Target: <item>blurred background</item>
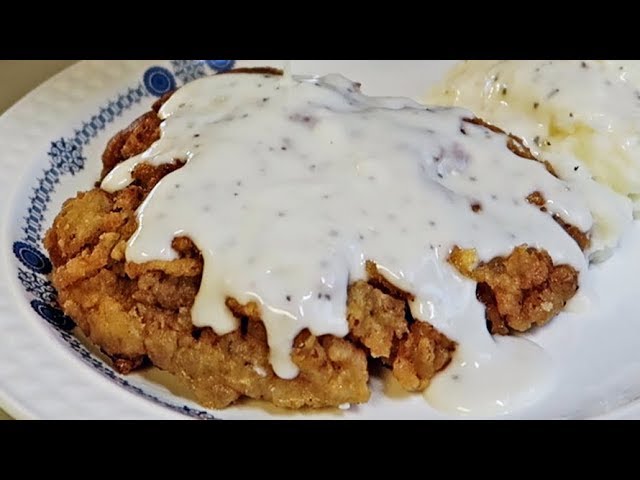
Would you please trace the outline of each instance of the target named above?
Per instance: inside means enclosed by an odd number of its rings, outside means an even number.
[[[35,87],[53,75],[75,62],[68,60],[0,60],[0,113],[4,112],[6,109]]]
[[[0,60],[0,114],[1,114],[23,96],[38,85],[52,76],[75,62],[68,60]],[[2,410],[2,406],[0,403],[0,420],[6,420],[11,418]]]

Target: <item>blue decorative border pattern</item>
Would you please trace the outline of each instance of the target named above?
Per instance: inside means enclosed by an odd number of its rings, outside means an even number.
[[[50,261],[41,249],[44,217],[53,193],[63,177],[69,174],[74,175],[84,169],[86,159],[82,150],[109,124],[143,99],[150,96],[158,97],[178,86],[177,79],[181,85],[201,77],[226,71],[234,67],[235,60],[171,60],[172,71],[162,66],[152,66],[145,71],[140,82],[135,86],[126,90],[100,108],[97,113],[75,130],[73,136],[52,141],[48,153],[49,165],[40,175],[32,188],[22,226],[23,238],[12,243],[13,254],[22,266],[17,268],[17,278],[31,299],[30,304],[34,311],[51,325],[72,350],[88,365],[127,390],[163,406],[188,416],[200,419],[217,419],[206,411],[172,403],[159,398],[126,380],[100,359],[90,353],[71,332],[76,324],[57,306],[56,293],[47,276],[52,268]]]
[[[155,66],[146,70],[143,77],[143,82],[148,91],[155,96],[160,97],[165,94],[176,88],[176,84],[175,79],[172,73],[164,67]]]

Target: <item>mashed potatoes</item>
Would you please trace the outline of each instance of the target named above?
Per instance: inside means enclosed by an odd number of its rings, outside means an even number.
[[[596,221],[592,241],[593,258],[601,258],[615,245],[632,220],[632,210],[640,213],[640,61],[564,61],[467,61],[456,65],[442,83],[425,99],[430,103],[461,106],[468,108],[481,117],[523,138],[531,149],[542,156],[552,164],[557,174],[586,196]]]

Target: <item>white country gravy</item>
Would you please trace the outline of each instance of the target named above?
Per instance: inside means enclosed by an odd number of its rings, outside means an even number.
[[[428,98],[430,103],[468,108],[485,120],[501,126],[523,139],[530,149],[550,162],[558,176],[569,183],[574,191],[582,194],[594,218],[589,254],[593,260],[600,261],[609,257],[633,222],[633,209],[640,217],[640,62],[635,60],[473,60],[456,64]]]
[[[202,252],[204,263],[202,282],[191,313],[194,326],[209,326],[220,336],[236,329],[240,324],[224,304],[227,297],[259,303],[269,342],[272,368],[279,377],[292,379],[299,371],[289,356],[295,336],[305,328],[315,335],[331,334],[342,338],[349,332],[346,317],[347,285],[365,277],[365,260],[373,260],[388,280],[416,296],[410,310],[417,319],[428,322],[460,345],[451,366],[428,388],[428,399],[439,408],[476,413],[503,411],[531,401],[540,384],[527,382],[546,378],[545,359],[537,346],[515,337],[495,342],[486,329],[483,305],[475,297],[475,283],[461,275],[446,261],[452,247],[475,248],[482,261],[509,254],[516,245],[526,244],[547,250],[555,262],[584,270],[587,261],[575,241],[549,216],[524,200],[533,191],[543,192],[549,210],[583,231],[591,229],[592,219],[581,199],[537,162],[519,158],[506,147],[506,136],[491,133],[485,128],[462,121],[473,114],[458,108],[429,108],[408,99],[369,97],[359,92],[358,85],[339,75],[298,78],[234,73],[199,79],[179,89],[161,108],[161,138],[145,152],[116,166],[101,184],[109,192],[129,186],[133,169],[142,162],[158,165],[182,158],[186,164],[160,181],[137,211],[139,227],[128,243],[126,260],[137,263],[178,258],[170,243],[175,236],[188,236]],[[505,380],[515,376],[528,380],[523,385]],[[478,213],[471,209],[473,202],[482,205]],[[479,386],[485,396],[475,395]]]

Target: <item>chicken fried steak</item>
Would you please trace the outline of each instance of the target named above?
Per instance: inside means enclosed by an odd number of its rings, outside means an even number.
[[[218,336],[211,327],[195,327],[190,314],[203,277],[203,255],[189,236],[175,237],[171,245],[180,258],[136,263],[125,261],[127,243],[138,227],[136,211],[161,179],[186,165],[184,160],[176,157],[172,164],[139,163],[132,172],[133,181],[124,188],[111,192],[96,187],[66,201],[43,240],[54,266],[53,281],[61,308],[74,320],[87,337],[112,359],[114,368],[125,374],[149,363],[176,375],[191,386],[199,401],[206,407],[223,408],[243,397],[261,399],[286,408],[327,407],[366,402],[370,397],[368,363],[375,360],[390,368],[398,382],[408,391],[423,391],[435,375],[449,364],[458,344],[424,320],[414,318],[411,306],[416,294],[394,285],[374,261],[366,261],[366,276],[348,284],[346,314],[349,333],[342,338],[331,334],[314,336],[307,328],[296,335],[291,350],[291,359],[300,372],[290,380],[277,376],[270,362],[270,348],[259,304],[227,297],[226,306],[239,321],[239,329]],[[476,298],[485,305],[488,329],[494,334],[507,335],[513,332],[524,332],[553,318],[578,289],[578,271],[569,264],[555,264],[547,251],[522,244],[515,247],[509,255],[482,262],[468,239],[463,238],[451,249],[447,261],[464,276],[477,282]],[[159,110],[171,95],[164,96],[150,110],[112,138],[104,151],[102,179],[120,163],[148,149],[161,136]],[[502,136],[509,149],[525,161],[537,161],[519,140],[473,117],[464,121],[471,128],[486,129],[487,135]],[[583,250],[588,243],[588,236],[556,215],[555,219]],[[542,193],[533,196],[524,200],[545,210]],[[271,77],[281,72],[270,69],[258,69],[253,73]],[[483,205],[477,202],[469,207],[477,214],[482,213]]]

